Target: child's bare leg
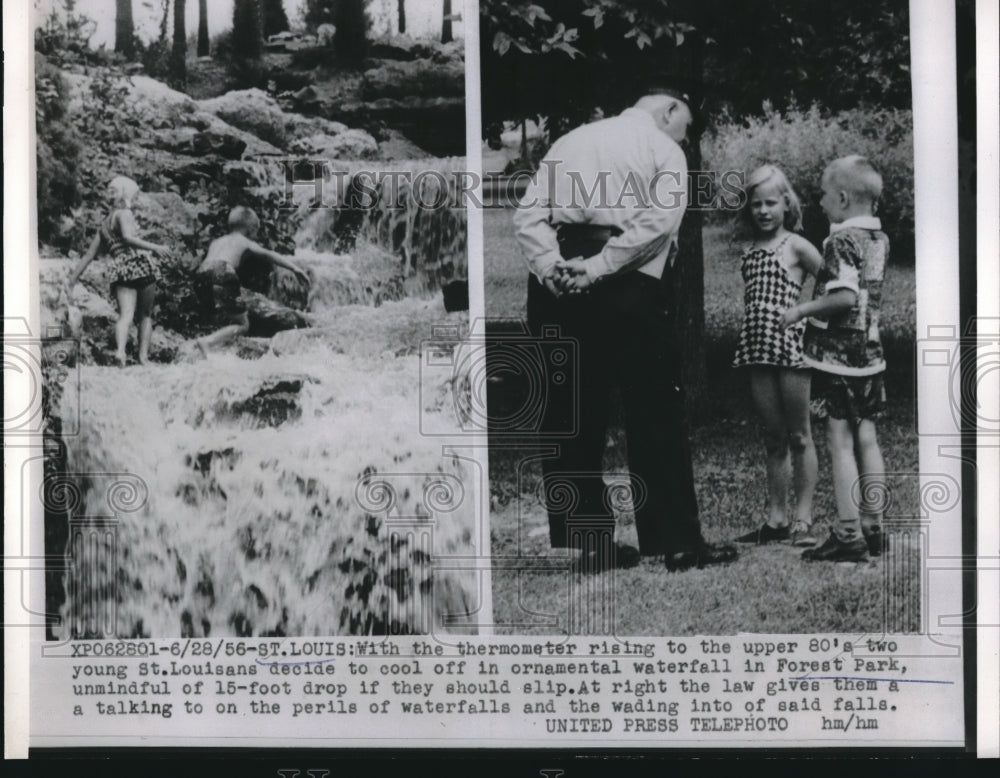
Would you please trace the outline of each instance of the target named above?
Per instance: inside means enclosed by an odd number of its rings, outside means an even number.
[[[775,527],[787,526],[786,503],[790,478],[790,461],[777,370],[765,367],[753,367],[751,371],[751,391],[755,406],[763,422],[766,453],[766,462],[768,486],[768,525]]]
[[[791,455],[793,478],[793,489],[796,501],[795,521],[809,527],[812,522],[812,508],[817,479],[817,457],[810,424],[810,398],[811,372],[806,370],[783,369],[780,374],[785,426],[788,432],[788,445]]]
[[[126,363],[126,352],[129,330],[133,321],[137,304],[137,293],[135,289],[118,284],[116,288],[116,294],[119,310],[119,316],[115,326],[116,348],[116,357],[121,366]]]
[[[834,490],[838,513],[838,517],[835,527],[835,533],[841,541],[847,542],[861,537],[859,509],[854,493],[855,486],[858,480],[858,469],[854,447],[854,437],[848,420],[829,418],[827,436],[833,474]]]
[[[204,337],[196,341],[196,345],[203,351],[217,346],[223,345],[238,337],[246,334],[249,330],[249,321],[245,315],[237,319],[235,323],[224,327],[212,334]]]
[[[137,292],[137,299],[136,314],[138,334],[138,360],[140,364],[147,364],[152,332],[152,314],[155,301],[155,284],[150,284]]]
[[[875,425],[873,421],[865,419],[859,423],[855,444],[856,455],[860,473],[860,490],[861,496],[859,509],[862,527],[866,530],[873,527],[881,527],[886,492],[884,460],[878,443]]]

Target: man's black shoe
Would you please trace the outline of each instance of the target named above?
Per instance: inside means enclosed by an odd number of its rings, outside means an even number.
[[[803,552],[802,559],[806,561],[860,562],[869,562],[869,553],[867,543],[862,536],[849,541],[842,541],[831,531],[826,541],[820,546]]]
[[[635,547],[616,543],[610,550],[610,554],[594,551],[583,554],[577,562],[577,571],[586,574],[594,574],[613,569],[625,569],[637,566],[640,560],[640,553]]]
[[[736,538],[736,542],[760,545],[776,542],[788,541],[790,537],[790,530],[788,526],[778,527],[773,527],[764,522],[761,527]]]
[[[666,568],[673,573],[696,567],[700,569],[709,565],[728,563],[735,560],[738,556],[738,552],[733,546],[726,544],[711,544],[704,542],[695,549],[670,553],[666,554]]]

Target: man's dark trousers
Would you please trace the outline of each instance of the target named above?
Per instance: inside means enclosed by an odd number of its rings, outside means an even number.
[[[551,547],[568,547],[567,518],[586,517],[589,525],[602,524],[613,531],[614,517],[601,478],[612,385],[618,385],[624,410],[628,454],[640,554],[653,555],[696,549],[701,538],[677,356],[664,286],[660,280],[634,270],[603,281],[583,294],[554,297],[534,276],[530,276],[527,307],[529,330],[539,338],[544,326],[558,325],[561,337],[575,343],[576,380],[547,381],[539,439],[543,446],[558,448],[558,455],[542,460],[548,507]],[[563,258],[591,256],[599,252],[610,235],[596,236],[584,228],[560,229],[560,247]],[[574,506],[558,499],[558,482],[571,482],[579,499]]]

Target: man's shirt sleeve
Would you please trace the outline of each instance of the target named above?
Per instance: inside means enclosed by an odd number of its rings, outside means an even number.
[[[556,263],[561,257],[555,228],[552,223],[551,198],[548,179],[541,173],[548,168],[543,164],[533,178],[515,211],[513,217],[517,241],[528,265],[530,271],[541,281],[551,273]]]
[[[668,249],[668,244],[674,242],[686,209],[687,199],[687,167],[684,153],[678,145],[671,143],[669,147],[659,150],[655,173],[649,183],[648,204],[629,221],[621,235],[611,239],[600,254],[587,260],[587,273],[592,281],[642,266]]]

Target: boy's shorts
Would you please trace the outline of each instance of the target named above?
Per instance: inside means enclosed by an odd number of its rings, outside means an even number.
[[[217,325],[229,324],[245,315],[247,309],[241,298],[242,291],[239,278],[235,272],[227,266],[198,271],[195,280],[195,290],[201,304],[206,309],[205,314]]]
[[[843,376],[815,371],[812,389],[812,412],[818,418],[830,418],[850,421],[855,428],[862,420],[877,420],[884,415],[886,404],[886,395],[882,373],[870,376]]]

